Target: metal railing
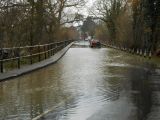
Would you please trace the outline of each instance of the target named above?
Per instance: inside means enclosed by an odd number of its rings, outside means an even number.
[[[5,48],[1,48],[0,51],[0,73],[4,73],[5,71],[9,71],[9,70],[17,68],[20,69],[22,65],[28,64],[32,64],[38,62],[39,62],[52,56],[57,52],[64,48],[65,47],[72,42],[74,41],[72,40],[67,40],[69,41],[64,41],[53,43],[40,45],[28,46],[19,47]]]

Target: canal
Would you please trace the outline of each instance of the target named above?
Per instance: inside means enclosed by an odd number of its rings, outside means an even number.
[[[157,65],[142,57],[131,55],[127,53],[108,48],[103,48],[99,49],[95,48],[92,49],[88,47],[84,48],[81,48],[76,44],[56,63],[50,66],[33,72],[5,82],[0,82],[0,120],[37,120],[35,119],[44,120],[160,120],[160,69]],[[78,45],[87,45],[85,41]]]

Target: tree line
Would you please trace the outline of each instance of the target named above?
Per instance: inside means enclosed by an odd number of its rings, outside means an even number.
[[[98,18],[102,21],[98,26],[95,33],[96,37],[100,39],[105,41],[106,43],[111,44],[116,46],[130,48],[136,51],[141,49],[142,50],[147,52],[151,51],[155,53],[157,51],[160,49],[160,34],[159,36],[160,30],[160,1],[158,0],[97,0],[95,4],[95,9],[90,11],[92,15],[93,15]]]
[[[64,40],[71,39],[77,37],[76,29],[72,27],[71,28],[67,27],[65,27],[65,24],[70,23],[72,23],[80,18],[80,15],[75,13],[70,18],[71,14],[66,13],[67,9],[75,7],[76,8],[83,6],[86,2],[83,0],[0,0],[0,47],[7,47],[18,46],[31,45],[47,43],[54,42],[60,40]]]

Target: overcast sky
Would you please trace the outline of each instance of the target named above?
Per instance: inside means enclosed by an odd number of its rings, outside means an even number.
[[[87,3],[85,7],[84,5],[84,9],[83,7],[82,11],[85,16],[88,16],[88,8],[90,8],[96,0],[87,0]]]
[[[72,17],[71,18],[74,17],[76,11],[76,14],[78,12],[80,14],[84,15],[86,17],[89,15],[88,10],[90,8],[94,5],[92,4],[97,0],[85,0],[87,1],[86,5],[79,9],[78,10],[73,7],[73,8],[66,9],[68,10],[66,11],[68,14],[69,12]],[[74,26],[78,26],[79,25],[83,23],[81,22],[77,22],[79,23],[75,22],[73,24]],[[69,26],[72,24],[68,24]],[[72,15],[73,15],[74,16],[72,16]]]

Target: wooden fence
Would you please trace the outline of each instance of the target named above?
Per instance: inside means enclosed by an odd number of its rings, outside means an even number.
[[[7,48],[1,48],[0,51],[0,72],[2,73],[16,68],[20,69],[22,65],[28,64],[32,64],[38,62],[39,62],[52,56],[57,52],[64,48],[65,47],[72,42],[74,41],[72,40],[67,40],[69,41],[65,41],[53,43],[40,45],[28,46],[19,47]]]

